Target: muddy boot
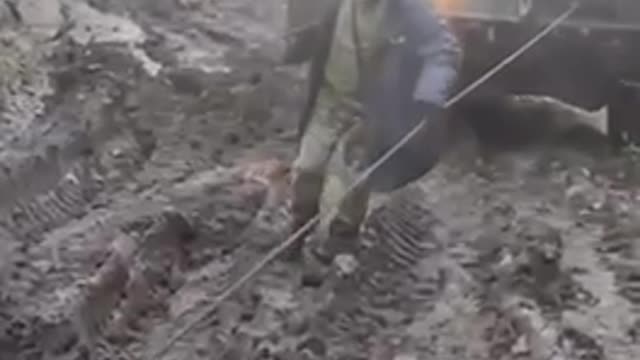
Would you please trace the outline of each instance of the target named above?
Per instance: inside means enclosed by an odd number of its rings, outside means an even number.
[[[305,240],[313,230],[313,226],[299,235],[293,244],[292,244],[283,252],[282,259],[288,262],[302,262],[304,256],[303,251],[305,243]],[[306,225],[307,221],[312,217],[303,220],[294,218],[288,232],[288,236],[291,236],[297,232],[301,228]]]
[[[292,186],[292,201],[291,206],[292,222],[288,232],[289,236],[293,235],[318,213],[318,199],[321,193],[324,179],[322,174],[300,172],[294,179]],[[304,247],[305,239],[312,231],[314,227],[310,227],[284,252],[283,259],[287,261],[297,262],[302,260],[303,256],[302,252]]]
[[[320,247],[308,247],[303,250],[304,267],[301,279],[301,287],[307,287],[318,288],[322,286],[331,269],[333,258]]]
[[[334,257],[340,254],[350,254],[355,255],[359,246],[359,221],[351,221],[340,216],[336,216],[331,223],[329,229],[329,237],[325,246],[326,252],[330,254]]]
[[[329,228],[328,238],[323,242],[316,241],[308,250],[305,254],[305,267],[303,271],[302,282],[303,286],[314,287],[320,287],[331,270],[332,265],[336,256],[342,254],[348,254],[356,256],[359,243],[359,230],[358,226],[336,217],[332,222]]]

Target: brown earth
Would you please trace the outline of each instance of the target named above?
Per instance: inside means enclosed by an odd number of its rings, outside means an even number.
[[[2,105],[0,147],[3,170],[0,196],[0,359],[150,359],[167,344],[169,339],[202,313],[234,281],[286,236],[286,166],[295,151],[294,123],[303,90],[302,74],[275,66],[279,52],[283,4],[278,0],[168,0],[50,1],[46,7],[35,1],[17,0],[1,4],[0,79]],[[340,258],[328,282],[300,285],[301,266],[276,260],[170,347],[163,358],[170,359],[572,359],[634,359],[640,357],[638,308],[640,194],[635,190],[640,176],[634,150],[619,156],[550,144],[507,153],[483,146],[464,135],[444,162],[421,181],[391,197],[391,202],[372,213],[363,238],[366,248],[356,259]]]

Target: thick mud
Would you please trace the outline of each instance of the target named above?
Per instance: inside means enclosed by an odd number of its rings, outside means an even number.
[[[372,213],[364,228],[357,257],[340,256],[325,282],[301,282],[302,265],[276,260],[220,305],[215,299],[286,236],[287,165],[295,152],[295,119],[304,87],[301,73],[275,66],[282,47],[283,2],[279,0],[48,1],[15,0],[0,4],[0,121],[0,240],[0,358],[5,359],[477,359],[633,359],[640,356],[639,334],[640,272],[638,243],[640,214],[637,155],[632,151],[619,156],[553,144],[507,152],[479,144],[471,137],[463,136],[445,160],[423,180],[394,194]],[[168,341],[217,303],[216,309],[174,343]]]

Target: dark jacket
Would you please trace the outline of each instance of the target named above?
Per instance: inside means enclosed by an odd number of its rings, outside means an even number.
[[[426,0],[381,0],[388,2],[384,26],[386,42],[376,68],[364,72],[364,86],[361,100],[369,134],[368,160],[364,165],[369,165],[401,139],[410,130],[422,120],[427,120],[427,131],[423,131],[387,161],[371,178],[373,189],[384,191],[395,189],[421,176],[434,166],[446,144],[445,127],[442,111],[457,76],[457,71],[460,60],[460,50],[456,40]],[[300,133],[302,134],[312,114],[319,91],[323,84],[325,67],[334,32],[336,16],[341,1],[331,0],[331,6],[324,21],[314,29],[315,45],[310,67],[308,97],[300,119]],[[300,56],[291,63],[304,61],[304,56]]]

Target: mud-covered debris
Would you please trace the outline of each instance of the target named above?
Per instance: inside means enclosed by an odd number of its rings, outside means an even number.
[[[94,353],[96,344],[100,338],[112,312],[116,308],[130,276],[130,269],[136,250],[135,242],[131,239],[124,237],[116,240],[112,253],[103,266],[84,284],[82,294],[73,315],[74,327],[82,343],[90,353]]]
[[[74,311],[74,324],[82,342],[92,353],[97,341],[106,334],[104,330],[109,325],[113,326],[121,332],[125,334],[131,322],[139,316],[140,312],[159,303],[165,303],[169,293],[158,293],[158,288],[170,283],[172,273],[184,267],[182,242],[190,231],[187,221],[178,213],[170,209],[166,209],[155,216],[124,225],[123,230],[129,234],[122,233],[113,241],[111,253],[106,261],[88,281],[82,286],[83,290],[79,301]],[[113,311],[120,310],[114,324]]]
[[[64,19],[61,2],[58,0],[45,1],[23,0],[16,0],[15,5],[16,11],[20,14],[20,18],[23,24],[26,25],[31,32],[36,34],[43,39],[47,39],[54,36],[64,24]]]

